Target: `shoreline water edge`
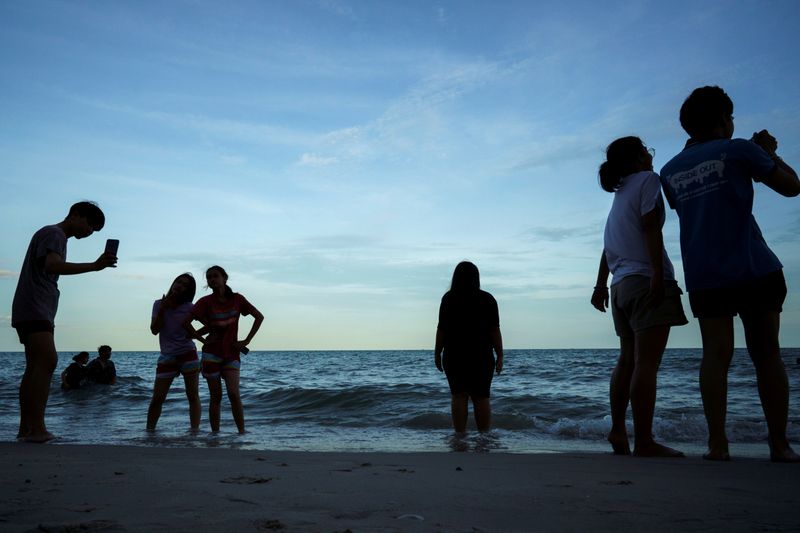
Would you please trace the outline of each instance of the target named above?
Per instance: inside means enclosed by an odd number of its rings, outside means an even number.
[[[454,438],[449,413],[449,393],[445,379],[435,369],[431,351],[358,351],[252,352],[243,359],[241,387],[248,432],[239,436],[228,412],[223,408],[221,432],[211,434],[206,416],[207,392],[201,387],[202,418],[199,432],[189,432],[188,408],[181,380],[175,380],[155,433],[144,432],[147,407],[152,391],[157,352],[113,352],[119,376],[115,386],[93,385],[77,390],[63,391],[53,381],[47,415],[48,427],[59,437],[55,444],[85,444],[339,452],[424,452],[483,451],[516,453],[605,452],[610,448],[605,440],[610,424],[608,409],[608,377],[618,351],[611,349],[595,350],[507,350],[505,371],[492,384],[493,429],[488,435],[478,435],[470,419],[467,438]],[[654,430],[658,437],[690,455],[700,455],[705,449],[706,430],[697,381],[700,349],[668,349],[661,368]],[[767,457],[766,428],[760,408],[752,367],[745,350],[736,350],[729,381],[729,427],[733,456]],[[13,441],[17,421],[16,398],[22,353],[0,352],[0,364],[15,371],[0,377],[0,421],[7,429],[4,441]],[[782,350],[792,391],[800,390],[800,348]],[[790,441],[800,440],[800,412],[791,405],[788,425]],[[56,377],[74,354],[61,352]]]

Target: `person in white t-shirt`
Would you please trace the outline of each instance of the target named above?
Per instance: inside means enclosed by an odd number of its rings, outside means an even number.
[[[200,363],[194,342],[183,327],[184,320],[191,312],[196,291],[196,282],[191,274],[185,273],[178,276],[173,282],[166,295],[154,302],[150,328],[153,335],[159,335],[160,355],[157,364],[153,395],[148,411],[146,427],[148,431],[154,431],[161,413],[163,404],[173,381],[179,374],[183,376],[187,398],[189,403],[190,427],[193,432],[199,430],[200,414],[200,404],[198,386]]]
[[[627,407],[631,402],[634,427],[634,456],[682,457],[683,453],[654,441],[652,433],[658,371],[671,326],[687,324],[680,297],[682,293],[675,280],[673,267],[664,248],[662,232],[665,216],[660,181],[652,166],[654,151],[646,147],[638,137],[623,137],[612,142],[606,150],[606,159],[599,168],[600,185],[605,191],[614,193],[614,200],[605,226],[604,245],[591,304],[603,313],[610,304],[615,330],[620,339],[620,356],[611,376],[610,395],[612,426],[608,438],[615,454],[631,454],[625,422]],[[609,272],[613,274],[610,298],[607,283]]]

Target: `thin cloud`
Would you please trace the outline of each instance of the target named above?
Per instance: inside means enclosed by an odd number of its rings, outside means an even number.
[[[556,242],[561,242],[572,239],[581,237],[596,236],[598,232],[598,224],[592,224],[590,225],[573,227],[555,226],[538,226],[530,228],[522,234],[525,238],[533,240],[542,240]]]
[[[14,278],[18,276],[18,273],[13,271],[8,270],[0,269],[0,279],[7,278]]]

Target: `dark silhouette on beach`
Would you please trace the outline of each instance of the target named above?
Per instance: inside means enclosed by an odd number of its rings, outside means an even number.
[[[186,394],[189,405],[190,427],[191,431],[198,431],[201,411],[198,388],[200,364],[194,343],[183,324],[193,308],[192,302],[196,293],[196,283],[194,277],[187,272],[175,278],[166,294],[154,302],[151,318],[150,330],[153,335],[159,335],[160,354],[158,359],[152,397],[148,410],[146,426],[148,431],[154,431],[159,420],[164,402],[175,377],[182,374],[184,381]],[[200,335],[206,332],[201,330]]]
[[[675,280],[674,271],[663,244],[662,228],[665,220],[665,212],[658,175],[652,171],[653,151],[648,149],[638,137],[624,137],[611,142],[606,152],[607,159],[598,170],[602,189],[615,195],[604,231],[604,249],[601,255],[596,284],[591,300],[592,305],[601,312],[610,306],[617,335],[620,339],[620,356],[611,376],[610,393],[612,426],[608,439],[615,454],[631,454],[625,422],[627,407],[631,402],[634,425],[634,456],[683,457],[681,452],[656,442],[651,432],[656,400],[657,374],[669,336],[670,326],[687,324],[680,298],[682,293]],[[609,272],[614,273],[610,297],[607,282]]]
[[[789,396],[789,385],[779,346],[780,315],[787,291],[781,263],[767,245],[752,213],[754,180],[789,198],[800,194],[800,182],[796,172],[777,155],[778,142],[766,129],[753,134],[750,140],[734,138],[733,102],[721,88],[706,86],[694,90],[680,108],[680,123],[690,137],[684,149],[666,164],[661,171],[662,185],[669,204],[678,213],[684,274],[692,312],[699,322],[703,346],[700,385],[709,434],[707,460],[730,460],[729,445],[725,428],[727,409],[727,377],[734,350],[733,318],[738,314],[743,324],[748,352],[755,367],[759,393],[769,432],[770,458],[776,462],[800,462],[800,456],[792,450],[786,436]]]
[[[99,207],[91,202],[80,202],[72,205],[65,219],[57,224],[43,227],[35,233],[30,242],[21,270],[12,306],[12,325],[16,330],[20,341],[25,347],[26,364],[19,391],[20,419],[18,437],[28,442],[43,443],[55,438],[46,428],[45,415],[51,381],[58,359],[54,337],[54,322],[59,300],[58,280],[60,275],[73,275],[102,270],[116,265],[116,254],[104,253],[91,263],[67,263],[67,242],[69,238],[82,239],[103,228],[105,224],[105,216]]]
[[[229,274],[221,267],[215,265],[206,270],[207,285],[213,293],[199,299],[183,323],[190,337],[198,340],[203,343],[202,356],[202,373],[209,387],[209,421],[213,432],[219,431],[223,379],[232,412],[239,433],[245,433],[244,411],[240,395],[240,353],[247,353],[247,346],[258,331],[264,319],[263,314],[240,293],[235,293],[227,284]],[[238,322],[241,315],[253,315],[254,321],[248,334],[243,340],[238,340]],[[204,328],[196,331],[191,324],[195,320],[203,324]],[[204,337],[204,331],[210,332]]]
[[[479,270],[473,263],[464,261],[458,264],[454,271],[450,290],[444,295],[441,302],[435,344],[435,366],[446,374],[451,392],[451,412],[455,433],[464,434],[468,416],[468,401],[472,399],[475,421],[479,432],[489,431],[491,424],[490,386],[494,373],[500,374],[503,367],[503,350],[497,303],[492,295],[480,289]]]

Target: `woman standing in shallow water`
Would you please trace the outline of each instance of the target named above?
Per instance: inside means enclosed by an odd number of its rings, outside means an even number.
[[[497,303],[492,295],[480,289],[479,270],[473,263],[465,261],[457,265],[453,274],[451,288],[442,298],[435,344],[435,364],[438,370],[446,373],[451,393],[451,416],[456,433],[465,433],[468,414],[468,400],[472,399],[476,424],[479,432],[488,432],[491,426],[490,386],[494,372],[500,374],[503,367],[503,350]]]
[[[680,298],[682,292],[675,280],[673,267],[664,249],[661,229],[665,220],[665,212],[658,175],[652,171],[653,151],[649,150],[638,137],[624,137],[611,142],[606,153],[607,159],[598,170],[602,189],[615,195],[605,228],[604,249],[601,255],[596,285],[591,300],[593,306],[603,313],[610,303],[615,330],[620,339],[620,356],[611,377],[610,394],[612,428],[608,437],[615,454],[631,454],[624,420],[629,400],[632,407],[634,427],[634,455],[649,456],[681,457],[683,453],[653,441],[652,426],[656,397],[657,373],[668,339],[670,326],[687,324]],[[610,300],[606,283],[610,271],[613,275]]]
[[[147,416],[147,431],[154,431],[161,413],[163,404],[174,378],[181,374],[184,380],[187,399],[189,404],[190,428],[194,431],[199,430],[200,412],[200,403],[198,391],[198,376],[200,364],[195,346],[182,324],[191,311],[196,291],[196,282],[191,274],[185,273],[178,276],[173,282],[165,296],[154,302],[152,311],[150,329],[153,335],[159,335],[160,353],[157,365],[153,394]]]
[[[239,388],[240,353],[247,353],[246,347],[259,329],[264,317],[243,295],[236,293],[227,285],[228,275],[221,266],[212,266],[206,272],[207,287],[213,290],[212,294],[199,299],[190,313],[184,321],[184,326],[190,335],[203,343],[202,354],[202,373],[207,381],[210,395],[209,408],[209,420],[213,432],[219,431],[222,393],[222,379],[224,381],[232,412],[239,433],[244,433],[245,429],[244,415]],[[254,322],[245,340],[238,340],[238,323],[240,315],[253,315]],[[197,331],[191,326],[194,320],[201,322],[210,332],[204,339],[202,331]]]

